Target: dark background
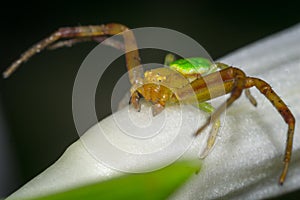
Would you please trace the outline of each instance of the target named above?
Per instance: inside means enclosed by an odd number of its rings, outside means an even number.
[[[98,2],[78,1],[66,2],[42,1],[38,3],[21,3],[11,2],[1,8],[0,66],[1,72],[27,48],[60,27],[96,24],[102,24],[114,22],[121,23],[133,28],[152,26],[174,29],[191,37],[204,46],[214,59],[225,55],[230,52],[267,36],[294,25],[300,21],[299,6],[293,3],[287,2],[264,4],[252,1],[230,2],[226,1],[215,3],[207,1],[146,1]],[[3,115],[8,138],[7,143],[10,147],[13,166],[11,166],[13,176],[7,178],[7,185],[0,197],[4,197],[37,175],[58,159],[68,146],[78,138],[72,116],[72,89],[77,70],[85,57],[96,44],[90,43],[88,44],[79,44],[73,47],[44,52],[36,56],[26,63],[9,79],[0,81],[1,88],[0,99],[4,111]],[[125,70],[125,64],[123,59],[118,59],[117,64],[123,68],[112,68],[106,77],[108,85],[116,80]],[[103,91],[101,96],[107,99],[100,100],[99,110],[103,108],[99,120],[110,113],[106,102],[109,103],[109,92]],[[163,59],[163,54],[157,53],[158,58],[152,58],[159,62]],[[281,199],[296,198],[295,194],[291,193]],[[141,55],[144,61],[154,61],[148,57]]]

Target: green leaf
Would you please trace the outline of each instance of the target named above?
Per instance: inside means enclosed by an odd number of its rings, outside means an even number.
[[[68,199],[77,200],[108,199],[165,199],[181,185],[190,177],[196,173],[200,171],[200,165],[199,161],[181,161],[159,170],[152,172],[141,174],[132,174],[126,175],[106,181],[93,184],[73,189],[67,191],[46,196],[37,198],[33,200],[63,200]]]

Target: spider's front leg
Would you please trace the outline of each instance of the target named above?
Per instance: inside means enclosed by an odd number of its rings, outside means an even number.
[[[105,45],[110,46],[116,49],[118,49],[122,51],[125,51],[125,48],[124,43],[121,42],[117,40],[111,39],[113,38],[108,38],[108,36],[94,36],[96,37],[92,37],[74,38],[56,42],[47,47],[48,50],[53,50],[64,47],[71,47],[78,43],[89,42],[93,41],[99,43],[101,43]]]
[[[102,25],[87,26],[69,27],[61,28],[56,31],[46,38],[34,45],[22,54],[20,58],[11,64],[6,70],[3,74],[3,77],[6,78],[10,76],[20,65],[28,60],[33,56],[38,53],[47,48],[50,49],[54,49],[66,46],[71,46],[77,43],[82,42],[93,41],[102,42],[106,45],[125,51],[126,62],[129,78],[132,85],[140,84],[143,74],[143,70],[140,66],[140,59],[138,50],[135,38],[133,32],[125,26],[121,24],[111,23],[112,24]],[[138,111],[140,108],[139,101],[139,97],[138,93],[134,93],[131,98],[131,102]],[[121,43],[111,38],[107,39],[106,37],[117,34],[121,34],[124,39],[124,44]]]
[[[12,63],[12,65],[3,73],[3,77],[6,78],[10,76],[21,64],[25,62],[33,56],[48,47],[54,44],[61,39],[65,39],[70,40],[72,45],[72,38],[74,43],[81,41],[89,40],[89,38],[93,38],[93,40],[102,39],[101,36],[105,36],[119,34],[121,33],[124,38],[126,63],[129,74],[130,83],[135,84],[139,78],[141,78],[143,74],[142,68],[137,68],[140,64],[140,59],[134,35],[126,26],[120,24],[110,23],[112,24],[89,26],[67,27],[59,29],[48,37],[42,40],[23,53],[19,59]],[[64,46],[66,43],[58,43],[56,44]],[[115,44],[110,46],[116,46]]]

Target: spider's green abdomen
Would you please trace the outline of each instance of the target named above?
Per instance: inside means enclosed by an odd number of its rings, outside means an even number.
[[[209,73],[213,67],[213,63],[207,59],[205,58],[198,57],[194,57],[192,58],[180,59],[170,63],[170,68],[175,70],[179,72],[184,75],[205,74]]]

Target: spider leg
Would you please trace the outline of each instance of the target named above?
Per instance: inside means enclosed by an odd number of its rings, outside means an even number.
[[[197,131],[195,135],[199,134],[200,132],[210,124],[210,122],[214,123],[224,111],[227,107],[231,105],[235,100],[239,98],[243,90],[254,86],[270,101],[280,114],[288,126],[286,145],[284,159],[284,167],[279,180],[279,184],[283,184],[285,180],[287,173],[289,164],[291,159],[292,151],[293,140],[295,125],[295,119],[293,115],[287,106],[283,101],[273,90],[269,84],[262,80],[257,78],[250,77],[246,77],[243,71],[237,68],[230,67],[219,72],[223,80],[223,86],[226,92],[227,93],[231,93],[231,96],[227,100],[227,101],[214,111],[209,120]],[[209,91],[205,83],[204,79],[199,79],[191,83],[199,99],[204,101],[210,98],[214,98],[223,94],[221,93],[216,93],[214,97],[209,97]],[[214,81],[215,75],[211,74],[206,77],[209,81]],[[218,89],[219,85],[216,85],[215,88]]]
[[[293,140],[295,125],[295,119],[293,115],[287,106],[282,100],[273,90],[269,84],[268,84],[264,81],[260,79],[251,77],[247,77],[245,87],[249,88],[254,86],[269,100],[278,111],[283,118],[286,123],[287,123],[288,127],[286,144],[284,160],[283,159],[284,165],[284,167],[279,180],[279,184],[283,184],[285,180],[287,173],[289,164],[291,159]]]
[[[88,38],[75,38],[69,39],[62,41],[58,41],[54,43],[47,47],[48,50],[54,50],[60,48],[67,47],[71,47],[75,45],[76,44],[80,43],[93,41],[94,40],[90,37],[86,37]]]
[[[251,104],[255,107],[257,106],[257,102],[255,98],[254,98],[250,92],[250,89],[246,88],[245,90],[245,94],[246,96],[249,100]]]
[[[96,37],[75,38],[62,41],[59,41],[47,47],[47,49],[52,50],[64,47],[71,47],[78,43],[95,41],[95,42],[104,44],[105,45],[113,47],[113,48],[125,51],[125,48],[123,43],[117,40],[110,38],[109,38],[106,36],[100,36]]]
[[[214,146],[220,126],[220,120],[219,118],[214,122],[208,137],[206,146],[202,153],[200,155],[200,159],[204,159],[210,152]],[[215,108],[210,104],[206,102],[201,102],[203,103],[199,103],[199,109],[200,109],[210,114],[214,112]]]
[[[119,24],[106,24],[108,25],[89,26],[69,27],[61,28],[59,29],[48,37],[42,40],[23,53],[19,59],[12,63],[12,65],[3,73],[3,77],[6,78],[10,76],[21,64],[25,62],[34,55],[38,53],[56,42],[61,39],[91,38],[95,37],[113,35],[121,33],[124,38],[125,47],[126,55],[125,53],[127,68],[129,72],[129,79],[132,84],[136,84],[143,75],[143,71],[141,67],[135,68],[140,65],[140,59],[134,35],[126,26]]]

